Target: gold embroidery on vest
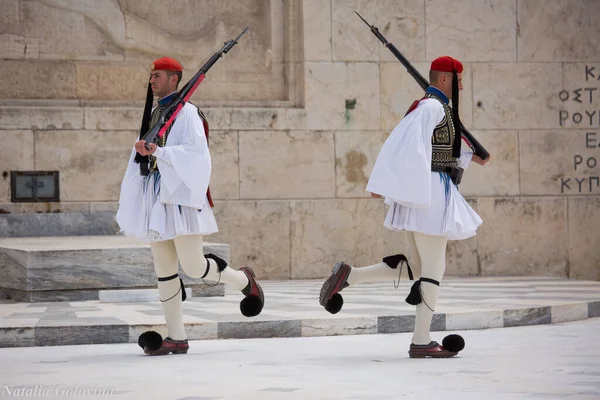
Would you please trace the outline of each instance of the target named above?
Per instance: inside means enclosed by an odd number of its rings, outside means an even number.
[[[432,137],[432,166],[445,167],[457,167],[458,165],[457,159],[452,154],[453,144],[455,133],[455,129],[453,124],[451,108],[435,95],[428,93],[425,97],[437,99],[442,104],[444,111],[444,116],[442,120],[434,129]]]
[[[164,108],[163,106],[157,106],[151,115],[150,128],[151,129],[158,123],[158,119]],[[170,126],[162,137],[158,139],[157,146],[161,147],[165,147],[167,138],[169,133],[172,126]],[[157,158],[151,155],[149,156],[150,164],[150,171],[153,172],[158,171]]]

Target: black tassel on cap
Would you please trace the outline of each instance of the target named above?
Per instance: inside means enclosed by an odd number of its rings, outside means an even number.
[[[453,122],[455,129],[455,135],[453,145],[453,157],[458,158],[461,156],[461,144],[462,140],[461,123],[459,115],[459,87],[458,76],[455,68],[453,72],[452,91],[452,112]]]
[[[150,124],[152,108],[153,100],[154,96],[151,87],[150,82],[148,82],[147,91],[147,95],[142,120],[139,137],[140,139],[147,133],[150,128]],[[134,161],[140,165],[140,170],[141,174],[145,176],[149,174],[149,160],[148,156],[143,156],[137,152]]]

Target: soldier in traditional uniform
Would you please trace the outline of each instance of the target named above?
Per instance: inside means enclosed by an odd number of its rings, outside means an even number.
[[[149,243],[152,251],[158,283],[158,289],[169,334],[155,346],[147,346],[140,344],[148,355],[181,354],[187,353],[189,347],[183,323],[182,302],[185,298],[185,289],[178,273],[179,262],[187,276],[225,283],[241,291],[245,296],[240,305],[241,312],[248,317],[259,315],[264,305],[263,291],[255,279],[255,275],[251,268],[243,267],[238,270],[233,269],[221,258],[213,254],[203,254],[203,236],[218,231],[208,187],[211,174],[211,159],[208,146],[208,123],[196,106],[187,102],[180,111],[167,133],[155,143],[147,143],[140,139],[134,145],[121,187],[117,221],[124,235]],[[163,56],[152,64],[145,108],[140,137],[156,124],[161,113],[176,96],[178,85],[182,77],[182,66],[177,60]],[[153,96],[158,97],[158,103],[152,111]]]
[[[434,357],[438,358],[455,356],[464,346],[464,341],[459,335],[448,335],[441,345],[431,339],[430,326],[438,298],[439,289],[445,270],[446,241],[466,239],[475,235],[482,220],[461,195],[457,187],[463,171],[472,161],[484,166],[490,158],[483,160],[471,151],[461,149],[460,119],[458,114],[459,92],[462,88],[463,64],[447,55],[433,60],[430,70],[430,85],[424,97],[413,104],[385,142],[375,163],[366,188],[376,198],[383,197],[389,208],[384,224],[386,228],[395,231],[407,231],[409,241],[416,250],[410,260],[403,254],[385,257],[382,263],[360,268],[353,267],[342,261],[335,265],[331,275],[323,284],[320,294],[320,302],[329,312],[337,313],[343,305],[343,299],[339,292],[346,287],[364,282],[387,281],[403,278],[415,281],[406,300],[409,304],[416,305],[415,327],[409,351],[410,358]]]

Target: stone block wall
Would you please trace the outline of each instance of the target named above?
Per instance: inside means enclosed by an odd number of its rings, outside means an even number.
[[[355,9],[382,31],[425,76],[432,58],[447,54],[462,60],[465,66],[460,116],[467,127],[494,156],[487,167],[470,166],[460,189],[485,221],[475,238],[449,244],[448,272],[455,275],[544,275],[600,280],[600,82],[600,2],[593,0],[223,0],[190,1],[0,0],[0,67],[5,78],[0,88],[0,172],[0,208],[4,212],[103,212],[116,210],[122,174],[139,125],[149,63],[164,54],[181,59],[186,80],[226,41],[249,25],[249,32],[234,49],[215,65],[193,98],[209,118],[214,172],[211,185],[220,232],[209,241],[230,243],[233,265],[252,264],[261,279],[316,278],[326,276],[334,262],[341,259],[361,266],[406,248],[404,234],[387,232],[382,225],[386,209],[379,200],[370,199],[364,189],[375,158],[387,136],[422,90],[354,13]],[[10,203],[10,170],[60,170],[61,203],[40,204]]]

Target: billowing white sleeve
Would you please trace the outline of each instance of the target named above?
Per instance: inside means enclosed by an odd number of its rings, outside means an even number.
[[[473,154],[474,154],[470,148],[467,150],[464,149],[464,142],[462,147],[461,145],[461,155],[458,161],[458,166],[461,168],[465,169],[470,165],[472,158]]]
[[[429,206],[431,199],[431,165],[432,151],[431,138],[435,127],[442,119],[445,113],[442,106],[437,100],[429,99],[420,102],[417,108],[400,121],[383,145],[375,163],[367,185],[366,191],[384,196],[388,205],[390,200],[407,207],[416,208],[425,208]]]
[[[135,163],[134,159],[137,152],[134,147],[130,155],[121,186],[119,197],[119,206],[116,216],[116,220],[120,227],[124,231],[130,231],[135,229],[137,220],[132,217],[138,214],[137,212],[142,201],[141,198],[144,192],[144,177],[140,172],[140,165]]]
[[[206,201],[206,196],[211,174],[211,159],[202,121],[198,115],[196,107],[190,104],[186,104],[179,113],[172,127],[168,137],[166,146],[158,149],[155,153],[159,170],[161,174],[161,189],[160,198],[161,202],[197,208],[202,208]]]

